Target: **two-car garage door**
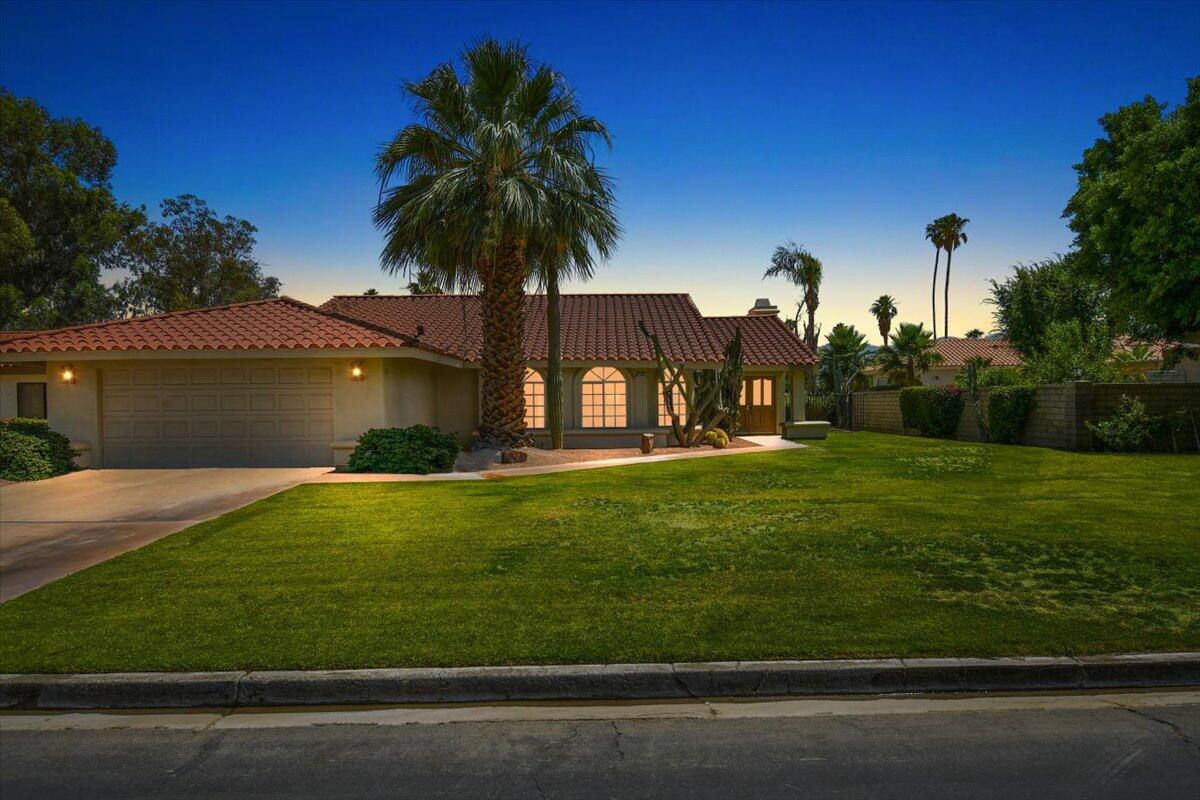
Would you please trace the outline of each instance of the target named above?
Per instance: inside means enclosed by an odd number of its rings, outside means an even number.
[[[130,365],[103,369],[101,377],[101,411],[104,467],[281,466],[332,465],[333,413],[333,367],[323,362],[248,360],[224,363],[173,362],[168,365]]]

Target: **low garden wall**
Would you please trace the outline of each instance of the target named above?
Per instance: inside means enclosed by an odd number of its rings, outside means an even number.
[[[1020,444],[1072,450],[1093,450],[1093,437],[1084,422],[1103,418],[1115,411],[1123,394],[1135,397],[1145,403],[1150,414],[1163,415],[1181,408],[1192,409],[1200,426],[1200,383],[1133,383],[1099,384],[1082,381],[1036,387],[1033,407],[1018,438]],[[901,434],[906,432],[903,427],[898,390],[855,392],[852,401],[852,429]],[[964,406],[954,438],[965,441],[980,441],[975,409],[968,394],[964,391]],[[988,390],[979,390],[981,410],[986,420]],[[1179,442],[1181,449],[1196,450],[1192,437],[1186,436]]]

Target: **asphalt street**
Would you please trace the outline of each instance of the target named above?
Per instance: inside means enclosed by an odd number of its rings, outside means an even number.
[[[354,710],[94,714],[7,714],[0,716],[0,798],[264,797],[269,798],[711,798],[835,797],[844,798],[1200,798],[1200,691],[1098,695],[1009,696],[978,698],[788,699],[778,701],[586,705],[554,704]]]

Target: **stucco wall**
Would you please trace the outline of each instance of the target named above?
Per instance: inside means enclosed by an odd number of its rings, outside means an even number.
[[[435,412],[434,423],[442,431],[454,435],[464,446],[470,443],[478,427],[479,409],[478,369],[463,369],[439,365],[433,365],[431,374],[435,388]]]

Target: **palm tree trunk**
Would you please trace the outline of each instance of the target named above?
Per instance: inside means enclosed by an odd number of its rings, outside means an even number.
[[[815,322],[815,316],[816,310],[819,300],[815,291],[811,291],[806,294],[805,304],[806,302],[808,320],[806,325],[805,340],[810,349],[815,353],[817,348]]]
[[[548,349],[546,399],[546,419],[550,434],[550,450],[562,449],[564,445],[562,359],[560,332],[561,326],[561,314],[558,275],[557,270],[551,268],[547,276],[547,309]]]
[[[945,275],[943,308],[944,314],[943,335],[949,337],[948,313],[950,277],[953,248],[947,248],[947,267]]]
[[[933,274],[933,280],[931,294],[932,314],[933,336],[934,340],[937,340],[936,294],[938,270],[940,257],[940,247],[935,249],[935,264]]]
[[[524,290],[526,279],[525,256],[523,242],[509,241],[500,245],[490,264],[485,264],[482,270],[481,293],[483,339],[480,378],[481,384],[480,441],[484,446],[509,447],[523,443],[525,438],[524,374],[526,367],[524,348]]]

